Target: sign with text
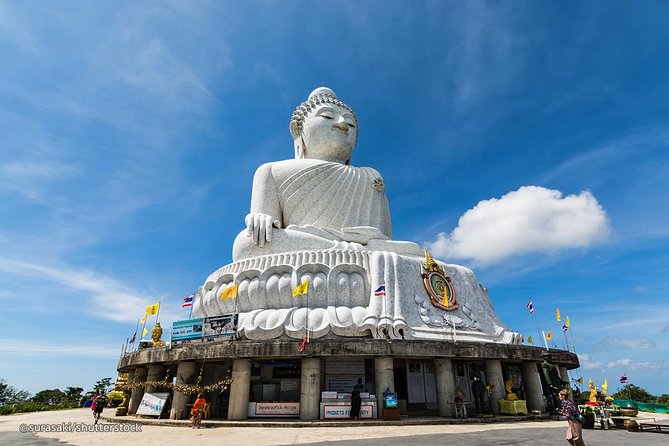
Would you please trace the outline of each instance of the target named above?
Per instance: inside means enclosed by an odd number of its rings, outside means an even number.
[[[237,332],[238,314],[226,314],[226,315],[204,318],[203,335],[206,338],[226,336],[235,336]]]
[[[165,406],[170,394],[168,393],[144,393],[143,397],[137,410],[137,415],[160,416]]]
[[[326,375],[355,375],[363,377],[365,376],[365,359],[349,359],[327,358],[325,370]]]
[[[249,402],[248,413],[248,417],[291,417],[300,415],[300,402]]]
[[[197,319],[192,319],[172,322],[172,341],[179,341],[193,339],[201,339],[203,334],[204,318],[195,318]]]
[[[321,419],[343,419],[350,418],[351,408],[350,404],[339,404],[321,403]],[[372,419],[376,418],[375,413],[375,403],[371,402],[362,403],[360,411],[360,418]]]

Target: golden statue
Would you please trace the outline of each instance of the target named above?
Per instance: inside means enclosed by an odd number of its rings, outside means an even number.
[[[589,381],[589,387],[590,391],[589,398],[589,402],[593,403],[597,403],[597,397],[596,399],[597,392],[597,388],[594,386],[592,378]]]
[[[510,377],[505,383],[506,393],[506,400],[513,401],[517,400],[518,398],[517,396],[512,390],[514,382]]]
[[[153,346],[156,347],[160,347],[165,345],[165,342],[161,340],[161,337],[163,333],[163,330],[160,325],[160,322],[156,322],[156,324],[152,330],[151,332],[151,336],[153,341]]]

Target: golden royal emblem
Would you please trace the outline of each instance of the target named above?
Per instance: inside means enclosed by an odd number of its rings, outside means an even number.
[[[451,281],[450,277],[445,276],[444,269],[432,257],[429,252],[425,249],[426,262],[421,264],[421,274],[425,288],[430,298],[432,305],[440,309],[447,311],[451,311],[456,310],[459,306],[456,297],[455,291]]]

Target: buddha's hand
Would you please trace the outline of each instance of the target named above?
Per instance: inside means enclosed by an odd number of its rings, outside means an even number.
[[[278,221],[273,219],[271,215],[260,213],[250,213],[245,218],[245,223],[247,227],[248,236],[252,237],[254,243],[261,247],[263,247],[266,242],[271,242],[272,238],[272,229],[274,225],[278,226]]]

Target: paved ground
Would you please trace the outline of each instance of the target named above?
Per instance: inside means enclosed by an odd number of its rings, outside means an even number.
[[[343,424],[339,427],[241,427],[237,425],[221,423],[220,427],[195,430],[185,427],[153,425],[141,425],[142,432],[62,432],[20,433],[21,426],[49,424],[56,428],[64,423],[74,423],[87,429],[92,423],[92,416],[89,408],[65,411],[34,413],[0,417],[0,444],[16,446],[32,445],[37,446],[92,445],[126,446],[136,444],[145,446],[175,444],[195,444],[199,446],[229,444],[252,446],[291,445],[364,446],[381,445],[390,446],[426,445],[435,446],[459,444],[475,446],[500,445],[551,446],[567,444],[564,438],[567,423],[558,421],[532,421],[479,424],[403,425],[363,425]],[[586,430],[583,435],[587,446],[627,446],[637,444],[645,446],[666,446],[669,442],[669,435],[654,433],[630,433],[623,430]],[[123,429],[136,429],[140,427],[132,424],[103,423],[110,428]],[[668,422],[667,415],[650,415]]]

